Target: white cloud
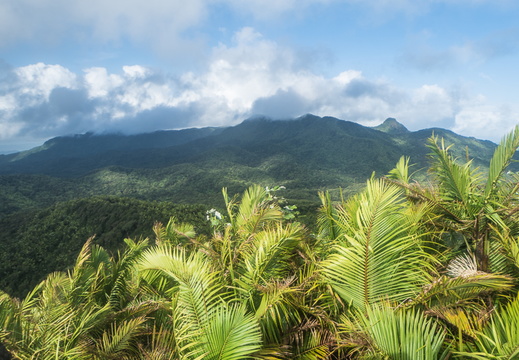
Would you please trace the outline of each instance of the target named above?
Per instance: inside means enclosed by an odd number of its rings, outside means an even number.
[[[406,122],[407,126],[415,130],[423,128],[438,127],[448,128],[452,127],[458,104],[458,94],[447,90],[435,84],[424,85],[409,92],[405,101],[399,106],[394,109],[394,116],[400,120]]]
[[[123,41],[145,45],[158,52],[165,52],[187,45],[183,43],[183,33],[202,22],[206,17],[211,0],[166,0],[109,0],[74,1],[62,0],[16,0],[16,1],[0,1],[0,46],[12,45],[21,42],[29,42],[44,46],[51,46],[70,41],[95,44],[103,43],[116,44]]]
[[[112,74],[109,75],[106,69],[101,67],[97,67],[95,68],[91,68],[84,70],[85,75],[84,76],[85,85],[87,89],[88,93],[91,98],[100,97],[106,96],[112,91],[123,84],[123,80],[120,76]]]
[[[48,137],[88,131],[121,131],[130,133],[182,127],[233,125],[254,114],[261,113],[276,118],[294,117],[306,113],[336,117],[369,125],[380,124],[386,117],[395,117],[413,130],[435,126],[450,128],[463,134],[478,136],[497,140],[511,124],[517,109],[494,106],[482,96],[446,88],[436,84],[428,84],[412,89],[401,88],[381,79],[368,79],[358,70],[346,70],[332,77],[326,77],[312,72],[301,65],[293,51],[265,38],[253,29],[245,28],[236,33],[232,45],[221,44],[214,48],[210,63],[204,72],[190,72],[178,77],[163,74],[139,65],[124,66],[119,74],[115,74],[102,67],[84,69],[83,74],[76,74],[59,65],[37,64],[11,69],[5,68],[0,75],[10,77],[9,85],[0,85],[0,138],[7,139],[19,136]]]
[[[59,65],[49,65],[41,63],[21,67],[16,69],[15,72],[22,87],[18,90],[23,94],[27,94],[42,98],[47,100],[52,90],[57,87],[75,88],[76,84],[76,75],[67,69]]]
[[[483,134],[488,138],[498,141],[503,136],[510,131],[517,125],[517,119],[519,119],[519,111],[506,105],[497,105],[489,104],[483,96],[478,96],[467,100],[455,117],[455,122],[452,130],[459,133],[480,138]]]
[[[123,66],[123,71],[126,76],[130,78],[144,78],[147,76],[151,74],[151,73],[150,69],[148,69],[142,66],[138,65],[134,65],[132,66]]]

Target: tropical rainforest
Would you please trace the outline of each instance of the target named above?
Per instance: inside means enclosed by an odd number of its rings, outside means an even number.
[[[178,215],[152,225],[151,233],[125,238],[123,247],[111,251],[109,237],[104,246],[91,238],[85,241],[68,270],[52,272],[20,298],[6,292],[0,293],[0,335],[6,358],[21,359],[383,359],[405,360],[464,359],[519,359],[519,303],[518,292],[519,266],[519,174],[509,168],[519,144],[519,127],[501,140],[485,169],[467,156],[457,156],[443,138],[431,135],[427,143],[429,166],[427,176],[414,173],[410,158],[403,156],[381,177],[369,175],[356,195],[323,191],[318,193],[320,205],[315,214],[315,225],[304,225],[295,208],[282,196],[284,187],[251,185],[238,196],[224,187],[221,207],[205,211],[206,228]],[[128,222],[128,229],[138,230],[140,213],[116,221]],[[62,227],[74,227],[75,223],[62,223]]]

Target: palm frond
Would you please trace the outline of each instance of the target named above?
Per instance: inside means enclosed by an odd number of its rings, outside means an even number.
[[[135,318],[126,320],[119,323],[112,323],[110,329],[103,333],[99,341],[96,342],[94,353],[99,359],[123,359],[138,353],[138,347],[135,341],[138,336],[141,335],[144,329],[143,324],[146,318],[140,317]]]
[[[438,138],[433,136],[428,140],[428,146],[431,151],[431,172],[438,178],[438,182],[442,185],[440,189],[442,192],[441,196],[446,201],[450,201],[457,204],[467,213],[472,214],[474,211],[471,206],[473,201],[471,197],[474,193],[474,189],[479,182],[479,174],[471,168],[471,160],[462,165],[458,164],[454,158],[449,154],[449,147],[446,147],[443,138],[438,145]]]
[[[204,359],[215,360],[237,360],[250,357],[261,348],[261,334],[259,325],[252,315],[247,315],[244,306],[219,306],[212,315],[203,336],[206,343],[206,354]]]
[[[427,270],[430,268],[431,258],[420,246],[419,236],[414,232],[414,225],[410,223],[403,209],[402,190],[396,186],[380,180],[370,180],[365,192],[348,201],[344,209],[339,211],[338,223],[342,231],[342,239],[336,250],[322,265],[322,273],[339,295],[347,302],[360,309],[385,299],[400,301],[416,295],[422,285],[428,282]]]
[[[509,263],[515,267],[516,271],[519,270],[519,238],[511,236],[510,231],[502,231],[496,232],[495,243],[500,245],[496,252],[496,256],[500,255],[508,259]],[[502,253],[498,251],[502,249]]]
[[[391,179],[396,180],[404,184],[409,184],[411,176],[409,173],[409,166],[410,158],[405,156],[402,156],[399,160],[395,166],[396,167],[392,169],[387,176],[387,178]]]
[[[337,211],[336,207],[332,204],[331,196],[329,192],[320,192],[319,195],[322,204],[319,210],[317,221],[317,225],[319,230],[319,239],[326,239],[329,244],[339,236],[340,232],[337,225]]]
[[[266,189],[258,185],[253,185],[244,192],[240,200],[235,218],[235,222],[233,226],[242,230],[247,234],[252,234],[262,229],[262,225],[274,220],[282,220],[283,215],[276,201],[270,198]]]
[[[176,217],[171,217],[165,227],[159,223],[154,225],[154,231],[156,238],[156,245],[162,245],[168,242],[173,245],[187,244],[188,242],[196,236],[196,233],[193,225],[185,223],[178,223]]]
[[[280,223],[271,228],[266,229],[258,233],[240,248],[241,259],[238,270],[241,276],[238,282],[247,284],[248,287],[253,287],[267,283],[273,280],[279,280],[289,276],[292,264],[290,259],[298,248],[303,236],[303,229],[299,223],[291,223],[284,226]]]
[[[300,290],[294,287],[291,283],[296,279],[292,278],[281,282],[274,282],[258,288],[259,291],[255,292],[248,303],[249,307],[254,311],[255,318],[258,320],[261,327],[264,340],[266,344],[279,344],[283,343],[283,337],[289,329],[295,325],[300,323],[302,319],[298,305],[297,296]]]
[[[198,252],[194,252],[188,256],[182,249],[166,247],[159,247],[148,249],[144,254],[139,266],[141,275],[145,280],[150,272],[152,277],[157,275],[154,271],[158,271],[164,275],[173,279],[178,283],[176,290],[179,297],[178,301],[182,301],[182,306],[186,311],[186,318],[192,318],[199,326],[203,325],[204,320],[214,307],[218,305],[223,285],[219,283],[217,273],[213,272],[204,258],[203,254]]]
[[[422,304],[429,308],[442,307],[451,307],[466,306],[475,300],[478,301],[482,293],[499,292],[509,291],[514,286],[514,281],[510,276],[479,272],[470,272],[464,272],[464,276],[460,276],[453,278],[442,276],[423,288],[422,292],[411,301],[410,300],[409,305]]]
[[[370,354],[374,358],[430,360],[446,359],[448,352],[444,347],[445,331],[441,329],[434,319],[428,318],[421,312],[415,309],[411,309],[395,311],[388,303],[382,303],[375,306],[366,308],[366,313],[357,313],[357,325],[360,330],[365,333],[366,338],[354,347],[354,351],[361,353],[368,358]],[[346,318],[345,323],[350,321]]]
[[[490,162],[489,171],[484,193],[486,200],[498,189],[497,185],[512,160],[512,158],[519,146],[519,126],[516,126],[513,130],[504,137],[496,149]]]
[[[516,359],[519,355],[519,301],[516,297],[512,302],[494,312],[491,316],[490,320],[482,331],[478,332],[473,346],[470,346],[470,352],[459,352],[458,354],[468,358],[485,359]]]
[[[143,278],[149,281],[155,281],[159,273],[174,280],[176,284],[173,293],[173,303],[172,312],[173,320],[176,325],[175,335],[179,352],[191,358],[205,356],[206,351],[202,337],[210,322],[213,315],[221,305],[225,303],[227,291],[223,284],[219,281],[218,273],[212,271],[202,253],[194,252],[188,256],[183,249],[163,246],[146,250],[139,264],[139,269]]]

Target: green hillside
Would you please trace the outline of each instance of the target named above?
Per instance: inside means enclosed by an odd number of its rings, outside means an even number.
[[[43,210],[19,212],[0,219],[0,282],[0,289],[18,296],[22,295],[48,274],[54,271],[67,269],[72,263],[88,237],[96,236],[94,242],[112,251],[118,250],[123,244],[123,238],[149,237],[153,235],[152,228],[156,222],[167,223],[172,215],[180,221],[194,224],[199,232],[203,234],[209,232],[208,223],[205,218],[206,207],[194,205],[175,205],[170,202],[148,202],[120,197],[93,197],[56,204]]]
[[[359,191],[374,171],[380,175],[388,174],[402,155],[409,156],[414,171],[428,167],[426,141],[433,133],[445,139],[447,144],[456,144],[450,152],[462,160],[473,158],[473,164],[485,170],[496,144],[459,136],[442,128],[410,132],[392,118],[375,128],[368,128],[355,123],[328,117],[323,118],[308,115],[294,120],[278,121],[259,117],[228,128],[192,129],[130,136],[89,134],[51,139],[41,147],[26,152],[0,157],[0,235],[0,245],[5,259],[0,259],[0,287],[17,292],[27,290],[43,274],[68,267],[84,240],[97,233],[97,241],[110,249],[116,250],[125,236],[148,236],[154,221],[166,221],[172,215],[199,223],[208,209],[225,207],[220,190],[225,187],[231,195],[240,193],[253,184],[272,187],[278,185],[286,186],[282,196],[288,199],[288,203],[297,205],[301,221],[311,227],[315,226],[315,211],[319,204],[318,191],[329,190],[335,196],[341,191],[347,197]],[[416,177],[423,180],[426,172],[422,170]],[[187,212],[198,218],[185,218]]]
[[[432,129],[410,132],[393,118],[378,127],[370,128],[358,124],[329,117],[307,115],[294,120],[276,121],[264,118],[250,119],[234,127],[178,130],[128,136],[122,135],[95,135],[89,134],[51,139],[42,146],[26,152],[0,156],[0,216],[24,209],[46,207],[56,202],[99,195],[125,196],[145,200],[171,201],[175,203],[201,203],[211,206],[222,205],[218,195],[222,187],[229,187],[231,193],[240,192],[252,184],[261,184],[265,186],[282,185],[287,187],[286,197],[298,204],[317,203],[317,191],[342,187],[348,193],[356,192],[362,182],[374,172],[385,175],[402,155],[409,156],[416,169],[424,169],[427,165],[425,141],[433,133],[445,139],[447,143],[455,143],[454,154],[463,159],[469,156],[475,164],[485,167],[495,147],[494,143],[460,136],[443,129]]]
[[[0,219],[0,357],[8,359],[252,359],[431,359],[515,359],[519,345],[519,251],[518,173],[509,169],[519,144],[519,126],[500,143],[485,168],[476,166],[485,156],[486,143],[464,138],[453,149],[444,143],[459,139],[450,131],[426,140],[429,162],[427,176],[412,174],[408,159],[402,157],[385,177],[369,177],[354,196],[335,197],[329,192],[319,193],[320,208],[307,207],[301,216],[283,200],[282,187],[249,186],[240,196],[226,190],[217,192],[222,199],[222,208],[209,210],[203,205],[174,205],[170,200],[162,202],[138,200],[120,196],[97,196],[57,203],[42,210],[19,210]],[[10,175],[9,187],[20,190],[29,201],[31,192],[64,182],[63,197],[71,195],[75,184],[86,193],[97,175],[99,191],[111,191],[101,183],[140,196],[159,196],[162,187],[169,188],[165,174],[179,171],[176,165],[155,169],[108,167],[74,179],[35,175],[27,177],[40,182],[37,188],[22,187],[24,175]],[[216,182],[208,184],[194,183],[193,192],[200,186],[215,186],[220,181],[241,181],[237,168],[277,175],[262,166],[268,156],[253,150],[250,128],[257,134],[269,127],[257,121],[223,131],[205,144],[215,156],[204,159]],[[284,155],[297,166],[311,166],[313,153],[296,154],[294,142],[315,133],[308,142],[316,145],[323,137],[342,136],[340,143],[369,144],[379,156],[381,148],[411,148],[427,132],[418,132],[413,139],[396,138],[387,146],[383,131],[351,126],[352,140],[341,133],[342,122],[328,136],[316,130],[330,119],[310,119],[297,135],[282,140],[288,123],[275,124],[270,130],[282,129],[266,140],[265,154],[278,155],[275,143],[286,143]],[[412,135],[390,120],[382,129],[401,137]],[[348,161],[333,154],[327,160],[336,167]],[[146,181],[157,178],[164,175],[163,184],[157,181],[144,193]],[[314,152],[339,149],[340,145],[325,144]],[[464,161],[472,148],[479,154],[472,161]],[[216,140],[227,144],[235,140],[236,148],[217,146]],[[193,158],[193,172],[203,162]],[[299,180],[301,185],[313,177],[311,173]],[[36,199],[43,203],[51,199],[41,196]],[[377,131],[373,142],[369,131]]]

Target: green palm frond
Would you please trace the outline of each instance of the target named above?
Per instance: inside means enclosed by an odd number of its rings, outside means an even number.
[[[155,282],[158,276],[163,276],[173,279],[176,285],[172,291],[173,296],[172,311],[173,321],[175,325],[175,335],[178,351],[190,359],[205,356],[207,350],[204,344],[206,344],[203,338],[204,332],[211,320],[213,315],[225,302],[228,292],[220,280],[217,273],[212,270],[203,254],[199,252],[194,252],[187,256],[183,249],[166,246],[147,249],[139,263],[139,270],[143,279],[149,282]]]
[[[337,293],[347,302],[360,309],[383,300],[401,301],[415,296],[419,291],[421,286],[428,282],[428,272],[432,259],[421,247],[419,237],[415,232],[415,225],[409,222],[403,207],[402,189],[381,180],[370,180],[365,192],[351,199],[343,210],[339,210],[338,224],[342,232],[341,242],[335,249],[336,253],[331,255],[322,265],[322,273]]]
[[[317,225],[319,230],[319,239],[326,239],[328,243],[336,240],[340,233],[340,230],[337,225],[337,208],[333,205],[330,193],[328,192],[320,192],[319,195],[321,202],[322,206],[319,210],[317,221]]]
[[[279,280],[289,276],[293,266],[290,259],[298,248],[302,240],[303,234],[303,230],[300,224],[296,223],[290,223],[285,226],[279,223],[273,227],[262,231],[258,233],[240,248],[241,261],[238,265],[238,271],[241,275],[238,281],[247,287],[255,287],[269,282],[273,280]]]
[[[511,235],[509,231],[505,230],[506,231],[495,232],[496,236],[495,237],[496,243],[494,252],[496,258],[497,256],[501,262],[505,257],[508,261],[508,263],[515,267],[516,273],[519,269],[519,238]]]
[[[154,324],[149,330],[151,334],[151,337],[147,348],[141,345],[140,351],[142,360],[174,360],[179,358],[179,355],[176,350],[176,341],[175,334],[171,326]]]
[[[395,166],[395,168],[391,170],[390,171],[387,177],[394,180],[398,181],[404,184],[409,184],[411,178],[411,174],[409,174],[409,172],[410,164],[409,166],[410,158],[405,156],[402,156],[399,160]]]
[[[11,352],[21,358],[40,359],[60,358],[76,359],[73,354],[80,353],[84,340],[92,330],[104,321],[109,310],[108,308],[100,309],[88,301],[79,307],[78,302],[69,302],[72,280],[64,273],[52,273],[24,299],[14,314],[16,319],[9,343]]]
[[[223,288],[223,284],[219,283],[218,274],[212,271],[202,253],[194,252],[188,255],[182,249],[166,247],[159,247],[148,249],[144,254],[139,266],[142,278],[146,279],[149,273],[153,278],[159,272],[166,276],[171,278],[177,282],[176,293],[178,297],[179,305],[183,312],[186,320],[193,321],[199,327],[203,326],[206,318],[211,312],[224,298],[222,292]]]
[[[171,217],[165,227],[160,223],[155,224],[154,228],[154,232],[156,237],[156,244],[161,245],[168,241],[172,245],[184,245],[188,243],[196,236],[196,233],[193,225],[184,223],[178,223],[176,217]]]
[[[138,352],[138,347],[135,339],[143,333],[144,328],[143,324],[146,319],[142,317],[125,320],[119,323],[112,323],[109,329],[104,332],[99,340],[95,344],[93,353],[97,359],[128,359],[133,358]]]
[[[252,315],[247,315],[244,306],[219,306],[212,315],[203,336],[206,347],[206,354],[203,359],[216,360],[235,360],[244,359],[250,357],[261,348],[261,334],[259,325]]]
[[[299,289],[295,288],[291,283],[296,279],[292,278],[281,282],[274,282],[258,288],[258,290],[251,298],[247,305],[254,311],[255,318],[258,320],[261,327],[264,340],[266,344],[283,343],[283,339],[287,331],[302,321],[302,317],[298,301]]]
[[[442,194],[442,198],[447,201],[451,201],[457,204],[469,214],[473,214],[474,210],[471,206],[473,202],[472,198],[475,187],[480,183],[480,174],[471,168],[471,160],[462,165],[458,164],[454,158],[449,154],[449,147],[446,147],[443,138],[438,145],[438,138],[433,136],[428,140],[428,147],[432,150],[431,159],[431,171],[441,185]]]
[[[125,307],[126,303],[131,299],[131,294],[136,292],[138,283],[136,276],[135,267],[144,250],[148,245],[147,239],[136,242],[130,239],[124,239],[127,246],[125,251],[119,254],[118,258],[112,262],[112,270],[108,277],[109,281],[108,285],[105,289],[105,292],[108,293],[108,303],[117,311]]]
[[[478,272],[465,273],[465,276],[460,276],[452,278],[444,276],[440,277],[430,284],[424,287],[421,293],[416,296],[408,305],[422,304],[431,309],[438,307],[442,308],[451,307],[468,306],[474,301],[478,302],[480,297],[483,293],[498,292],[504,292],[509,290],[514,286],[514,281],[510,276],[488,273]]]
[[[253,185],[244,192],[237,207],[237,213],[233,217],[236,221],[232,224],[235,229],[239,229],[246,234],[252,234],[262,229],[262,225],[272,221],[281,220],[283,215],[277,202],[270,198],[270,196],[266,189],[258,185]]]
[[[504,137],[496,149],[490,162],[489,171],[484,193],[486,200],[500,187],[497,186],[507,168],[510,164],[513,156],[519,146],[519,126],[516,126],[513,130]]]
[[[500,231],[494,231],[492,234],[490,244],[489,254],[490,272],[495,273],[502,274],[506,274],[514,276],[517,276],[519,268],[514,269],[514,262],[511,257],[512,256],[508,256],[508,249],[500,239],[503,235],[506,237],[508,232],[505,230]],[[514,253],[509,253],[511,255]]]
[[[482,331],[476,333],[476,338],[472,346],[469,345],[470,352],[460,352],[459,354],[468,358],[483,359],[515,359],[519,358],[519,300],[516,298],[507,305],[495,311],[491,316],[490,320]]]
[[[365,338],[359,342],[354,350],[360,354],[362,358],[392,359],[435,360],[446,359],[449,351],[443,346],[446,333],[433,319],[427,317],[421,312],[415,309],[395,310],[385,302],[375,306],[366,308],[366,313],[357,313],[357,327],[365,334]],[[344,322],[350,322],[346,318]]]

